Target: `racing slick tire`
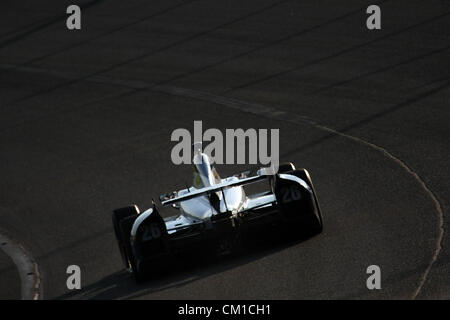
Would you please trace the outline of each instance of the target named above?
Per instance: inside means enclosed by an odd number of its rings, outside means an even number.
[[[133,225],[136,219],[136,216],[131,215],[119,221],[119,229],[120,235],[124,241],[123,247],[127,260],[126,264],[128,269],[132,268],[131,269],[133,275],[137,283],[141,282],[144,278],[144,274],[143,270],[139,266],[138,262],[133,252],[130,236]]]
[[[129,268],[129,258],[126,248],[129,242],[129,235],[123,234],[120,228],[120,223],[125,219],[131,217],[136,217],[140,213],[139,208],[135,205],[130,206],[114,210],[112,214],[112,221],[116,238],[121,255],[122,259],[126,268]]]
[[[311,223],[309,227],[310,227],[314,234],[318,234],[322,232],[323,230],[323,219],[321,209],[319,205],[319,204],[316,191],[309,173],[306,169],[302,168],[303,169],[296,170],[299,177],[303,180],[311,187],[314,201],[317,209],[318,218],[319,220],[317,224],[317,218],[311,219]]]
[[[285,174],[295,176],[303,180],[310,187],[312,192],[307,194],[301,195],[306,191],[302,191],[303,188],[297,189],[297,183],[293,183],[286,180],[275,180],[274,191],[279,202],[280,208],[286,222],[289,221],[288,229],[294,228],[295,231],[293,235],[296,234],[302,237],[307,236],[313,236],[322,232],[323,228],[323,220],[321,210],[318,201],[316,192],[313,185],[311,177],[306,169],[298,169],[283,173]],[[297,223],[292,223],[293,221],[299,219]],[[299,233],[295,230],[300,230],[300,233]]]
[[[278,168],[278,173],[286,173],[295,170],[295,168],[294,164],[290,162],[285,162],[287,163],[281,163]]]

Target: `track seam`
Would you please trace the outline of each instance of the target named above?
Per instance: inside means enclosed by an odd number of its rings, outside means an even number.
[[[279,4],[291,1],[292,0],[282,0],[280,1],[247,14],[211,28],[192,35],[159,48],[132,58],[117,63],[113,65],[79,77],[70,79],[69,81],[35,92],[6,103],[6,106],[14,105],[18,103],[35,97],[40,95],[49,93],[53,91],[88,79],[114,70],[120,67],[130,64],[179,45],[221,29],[251,16],[256,15]],[[342,15],[321,23],[275,40],[270,42],[245,51],[233,56],[225,58],[215,62],[175,76],[166,80],[160,81],[156,84],[162,84],[188,77],[206,70],[249,54],[278,44],[301,36],[312,31],[346,18],[357,13],[365,7],[345,13]],[[422,24],[419,23],[397,31],[395,34],[401,33]],[[391,34],[370,41],[371,43],[392,36]],[[352,47],[346,49],[345,53],[356,49]],[[381,0],[379,3],[390,1],[391,0]],[[367,43],[363,43],[358,46],[363,46]],[[327,59],[330,57],[325,57],[320,60]],[[318,63],[316,58],[313,63]],[[235,89],[237,88],[233,88],[227,92]]]
[[[8,72],[13,71],[18,67],[24,67],[36,62],[43,60],[84,45],[93,41],[115,33],[119,31],[140,23],[144,22],[153,18],[157,16],[162,15],[174,9],[187,5],[191,3],[200,0],[189,0],[173,6],[164,9],[147,16],[141,18],[115,28],[112,30],[93,37],[59,49],[50,53],[33,58],[21,63],[16,66],[11,65],[9,68],[1,72],[0,71],[0,75]]]
[[[254,104],[232,98],[225,97],[203,92],[168,86],[157,86],[151,91],[157,91],[172,95],[187,97],[210,102],[242,111],[280,121],[290,122],[294,124],[305,123],[317,128],[349,139],[374,149],[381,153],[388,158],[395,162],[414,178],[425,191],[434,204],[439,220],[438,224],[439,234],[436,243],[436,247],[431,260],[422,276],[418,286],[412,295],[411,299],[416,299],[420,293],[425,283],[432,268],[438,257],[442,247],[441,245],[444,234],[444,217],[442,208],[440,203],[435,195],[428,187],[421,177],[415,172],[403,161],[392,154],[384,148],[361,138],[350,135],[317,123],[308,117],[296,115],[259,104]]]

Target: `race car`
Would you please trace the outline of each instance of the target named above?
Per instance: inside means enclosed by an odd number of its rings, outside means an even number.
[[[292,163],[281,163],[276,174],[269,174],[260,169],[252,176],[249,171],[222,179],[206,154],[197,148],[193,157],[193,186],[159,196],[162,207],[170,206],[178,210],[178,214],[163,218],[158,207],[154,201],[152,207],[142,212],[135,205],[113,210],[112,219],[116,238],[125,267],[134,274],[135,279],[138,283],[155,267],[185,251],[192,250],[197,251],[216,250],[220,254],[231,252],[239,243],[239,239],[253,230],[285,230],[300,235],[305,232],[312,236],[321,233],[323,228],[323,219],[315,190],[310,175],[306,169],[296,169]],[[267,183],[267,190],[261,193],[248,195],[243,187],[253,183]]]

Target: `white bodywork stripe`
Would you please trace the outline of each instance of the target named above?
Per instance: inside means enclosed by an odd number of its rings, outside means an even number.
[[[296,176],[288,174],[279,174],[279,177],[283,179],[290,180],[299,183],[299,184],[310,192],[312,193],[312,189],[310,187],[305,181],[300,178],[299,178]]]
[[[153,213],[153,210],[154,209],[150,208],[139,215],[137,219],[135,221],[132,227],[130,235],[131,237],[135,237],[137,232],[137,230],[141,223],[149,216]]]

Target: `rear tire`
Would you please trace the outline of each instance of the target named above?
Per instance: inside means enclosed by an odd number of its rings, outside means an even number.
[[[286,173],[295,170],[295,168],[294,164],[290,162],[288,162],[280,164],[278,168],[278,172],[276,173]]]
[[[315,208],[316,206],[319,222],[318,224],[317,221],[317,217],[313,219],[310,220],[310,226],[307,226],[315,233],[313,234],[318,234],[322,232],[323,228],[323,219],[321,210],[319,204],[316,192],[312,182],[312,180],[310,176],[308,171],[303,168],[295,171],[299,174],[297,176],[306,182],[310,187],[312,189],[313,199],[315,203]]]
[[[112,214],[112,221],[115,233],[116,238],[123,262],[126,268],[129,268],[129,263],[130,257],[127,248],[130,244],[130,233],[124,233],[121,227],[121,222],[125,219],[132,217],[136,218],[139,213],[140,213],[139,208],[135,205],[130,206],[114,210]]]
[[[129,216],[119,221],[119,229],[121,237],[124,239],[123,249],[126,257],[126,267],[131,270],[135,279],[137,283],[141,282],[143,278],[143,271],[139,267],[138,260],[134,255],[130,239],[131,230],[136,219],[136,216]]]

